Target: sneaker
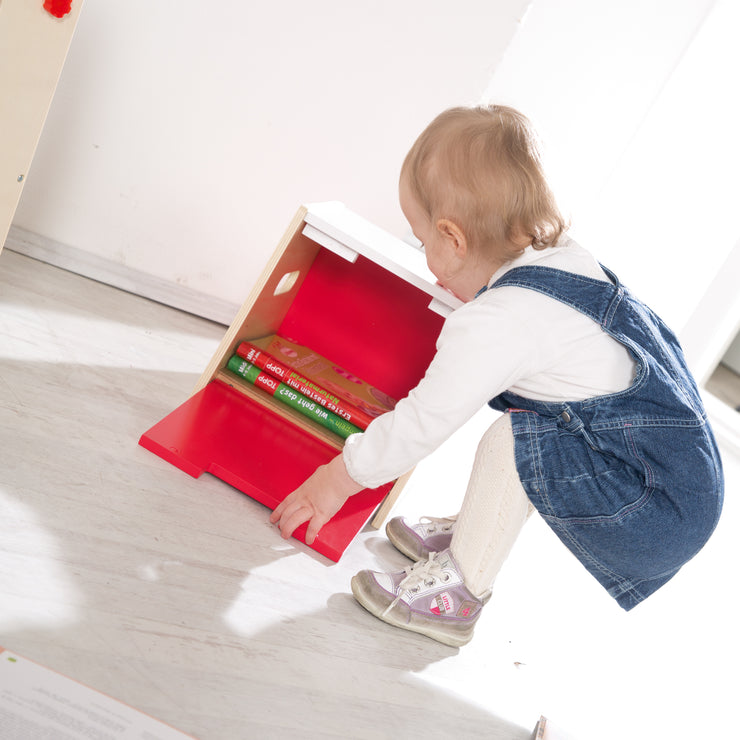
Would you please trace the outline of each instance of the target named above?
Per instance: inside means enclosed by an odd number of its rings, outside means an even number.
[[[490,590],[482,599],[474,596],[466,587],[449,550],[438,553],[431,553],[427,560],[418,562],[399,572],[386,573],[364,570],[355,575],[351,582],[352,592],[359,603],[376,617],[391,625],[422,634],[452,647],[462,646],[472,639],[474,628],[483,606],[490,597]]]
[[[431,552],[440,552],[450,547],[456,517],[441,518],[427,517],[422,517],[419,523],[414,525],[408,525],[403,517],[396,517],[388,521],[386,528],[386,533],[391,543],[402,553],[413,560],[418,561],[428,557]]]

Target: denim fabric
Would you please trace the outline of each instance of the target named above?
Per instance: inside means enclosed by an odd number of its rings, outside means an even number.
[[[637,365],[635,380],[627,390],[578,402],[553,403],[527,399],[507,391],[488,402],[495,409],[511,412],[517,470],[529,499],[559,538],[624,609],[631,609],[669,580],[705,543],[717,524],[723,501],[723,477],[719,453],[696,386],[676,337],[651,310],[632,296],[607,269],[610,283],[547,267],[525,266],[510,270],[491,287],[514,286],[539,291],[589,316],[630,351]]]

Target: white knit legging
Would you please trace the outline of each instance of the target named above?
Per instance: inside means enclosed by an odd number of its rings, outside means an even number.
[[[522,486],[515,466],[514,442],[509,413],[495,421],[483,436],[479,444],[461,511],[458,515],[451,544],[451,550],[468,589],[477,597],[489,590],[520,531],[533,509]]]

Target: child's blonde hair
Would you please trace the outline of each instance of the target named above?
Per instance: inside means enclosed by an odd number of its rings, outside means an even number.
[[[512,259],[522,252],[521,238],[529,239],[536,249],[553,246],[567,227],[544,173],[537,138],[530,121],[519,112],[506,106],[491,105],[468,108],[456,107],[445,111],[435,118],[418,138],[404,160],[400,176],[407,179],[411,192],[433,222],[441,218],[451,219],[462,228],[473,248],[491,245],[504,259]]]

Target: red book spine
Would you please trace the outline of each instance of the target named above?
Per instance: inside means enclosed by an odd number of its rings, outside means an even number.
[[[346,401],[313,383],[309,386],[299,380],[300,374],[288,365],[278,360],[272,355],[247,342],[241,342],[236,351],[238,355],[304,395],[363,430],[367,428],[373,417]]]

